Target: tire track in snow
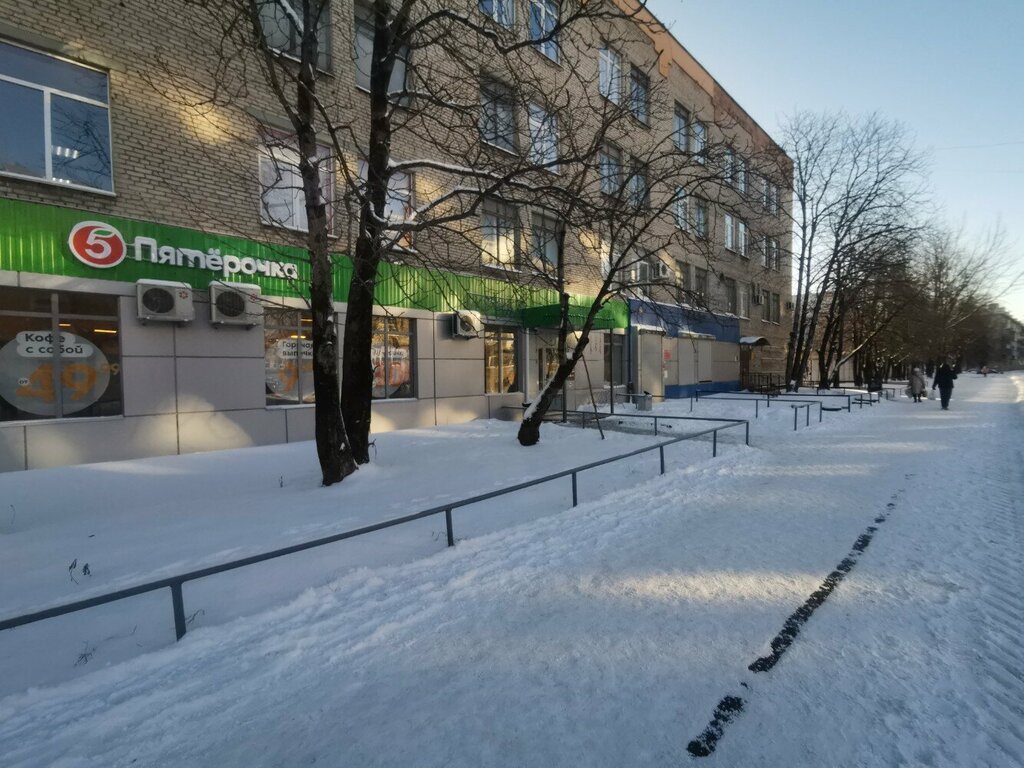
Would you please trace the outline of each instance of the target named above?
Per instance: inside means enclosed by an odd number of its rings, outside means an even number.
[[[749,671],[756,673],[768,672],[774,667],[796,639],[804,625],[853,569],[879,529],[894,509],[905,489],[901,489],[893,494],[884,512],[875,517],[873,521],[857,539],[848,554],[824,580],[819,588],[813,592],[803,604],[787,618],[781,630],[770,642],[771,652],[757,659],[748,666]],[[720,700],[708,725],[697,738],[689,742],[686,749],[693,757],[706,757],[713,753],[724,732],[724,726],[734,721],[746,703],[741,696],[727,695]],[[747,682],[740,682],[741,687],[749,689]]]

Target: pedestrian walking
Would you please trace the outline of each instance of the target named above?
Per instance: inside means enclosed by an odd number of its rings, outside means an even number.
[[[948,363],[943,363],[935,372],[932,390],[938,388],[941,400],[941,406],[943,410],[948,410],[949,402],[954,385],[953,382],[957,377]]]
[[[909,388],[912,396],[915,403],[920,402],[926,391],[926,380],[919,367],[914,367],[909,380]]]

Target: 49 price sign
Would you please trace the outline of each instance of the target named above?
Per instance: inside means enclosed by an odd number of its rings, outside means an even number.
[[[102,351],[86,339],[66,332],[55,335],[48,331],[22,331],[0,349],[0,397],[21,411],[42,416],[58,416],[58,398],[61,405],[60,414],[70,415],[86,409],[97,401],[107,389],[111,375],[119,373],[119,367],[109,363]],[[59,377],[53,360],[59,343],[61,361]]]

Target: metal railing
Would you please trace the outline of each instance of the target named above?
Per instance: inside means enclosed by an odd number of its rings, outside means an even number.
[[[699,417],[672,415],[655,415],[651,413],[616,413],[586,410],[567,411],[568,415],[580,416],[580,426],[586,428],[587,418],[595,418],[595,421],[613,419],[626,419],[631,418],[653,420],[653,434],[659,434],[658,427],[660,419],[662,423],[668,421],[693,421],[718,422],[728,424],[723,429],[731,428],[743,424],[745,428],[744,444],[749,446],[750,433],[748,420],[711,417]],[[713,434],[712,438],[713,446],[713,457],[717,457],[717,434]],[[689,435],[693,437],[698,435]]]
[[[364,535],[444,513],[448,547],[455,545],[452,512],[460,508],[566,477],[571,477],[572,507],[578,506],[578,475],[582,472],[629,458],[656,451],[659,455],[660,475],[665,473],[665,447],[681,442],[711,434],[713,443],[712,457],[717,457],[718,432],[738,426],[737,422],[675,437],[628,452],[467,498],[449,502],[415,513],[262,553],[164,578],[14,617],[0,620],[0,631],[6,630],[69,614],[163,589],[170,589],[176,637],[179,641],[186,633],[187,623],[182,588],[185,583],[277,558]]]

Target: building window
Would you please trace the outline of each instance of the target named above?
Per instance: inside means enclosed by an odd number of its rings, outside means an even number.
[[[632,66],[630,73],[630,82],[629,105],[630,110],[637,119],[646,124],[649,119],[649,77],[636,66]]]
[[[489,17],[499,24],[507,28],[512,28],[514,24],[514,10],[515,4],[514,0],[480,0],[480,12]]]
[[[736,176],[736,163],[734,150],[730,147],[726,147],[723,153],[723,158],[722,177],[726,184],[735,186]]]
[[[722,289],[724,300],[724,307],[725,311],[731,314],[737,314],[738,309],[737,292],[737,283],[735,279],[731,278],[722,278]]]
[[[617,52],[607,46],[601,48],[599,52],[599,92],[612,103],[619,104],[620,98],[621,60]]]
[[[674,205],[674,210],[676,225],[680,230],[685,231],[689,230],[689,217],[688,202],[686,192],[684,188],[680,187],[676,189]]]
[[[770,194],[769,209],[770,213],[777,215],[779,212],[780,207],[779,188],[776,184],[770,184]]]
[[[559,228],[559,223],[556,219],[535,212],[531,219],[531,256],[536,267],[543,271],[554,271],[558,268]]]
[[[310,313],[297,310],[267,307],[264,312],[266,406],[292,405],[313,403],[315,399],[313,383],[312,320]]]
[[[113,192],[109,109],[108,78],[104,72],[0,41],[0,141],[0,173],[61,184],[84,189]]]
[[[647,178],[647,170],[644,164],[637,158],[631,158],[630,163],[630,173],[627,182],[627,190],[629,203],[635,208],[646,208],[648,201],[648,194],[649,190]]]
[[[692,287],[692,282],[690,274],[690,266],[687,262],[681,261],[677,261],[677,286],[684,291],[689,291]]]
[[[123,414],[119,326],[116,296],[56,292],[0,287],[0,422],[23,420],[114,416]]]
[[[355,25],[354,46],[355,78],[357,87],[369,91],[371,84],[371,67],[375,29],[372,9],[359,2],[355,8]],[[397,51],[387,91],[392,96],[405,93],[407,86],[409,51],[408,46],[403,46]],[[401,103],[408,103],[408,97],[401,99]]]
[[[261,207],[261,221],[266,224],[304,232],[308,230],[306,205],[302,179],[299,167],[299,153],[285,144],[270,143],[261,148],[259,160]],[[316,160],[320,177],[321,192],[328,205],[328,229],[331,229],[331,202],[334,198],[332,165],[329,149],[322,147]]]
[[[485,265],[508,268],[516,268],[518,264],[517,252],[518,230],[519,226],[517,210],[513,207],[496,200],[489,200],[484,203],[481,219],[482,241],[482,261]]]
[[[749,162],[746,158],[740,157],[738,165],[738,171],[737,188],[742,194],[746,194],[748,191],[749,179]]]
[[[690,114],[685,108],[676,103],[674,113],[674,120],[673,141],[677,149],[683,152],[688,151],[690,134]]]
[[[748,258],[748,231],[747,224],[740,219],[736,219],[736,235],[735,240],[736,250],[741,257]]]
[[[762,313],[763,319],[766,321],[770,321],[771,309],[771,295],[770,291],[766,289],[762,289],[761,293]]]
[[[694,201],[693,210],[693,217],[694,231],[697,236],[701,238],[706,239],[708,235],[708,210],[706,202],[698,199]]]
[[[485,394],[500,394],[520,391],[517,370],[517,332],[513,329],[485,325],[484,334]]]
[[[762,176],[760,180],[761,184],[761,205],[764,211],[768,211],[770,203],[770,185],[767,177]]]
[[[622,185],[622,157],[621,152],[618,148],[607,145],[603,145],[599,154],[599,169],[601,176],[600,186],[603,193],[613,196],[618,194]]]
[[[559,55],[558,37],[556,31],[558,24],[558,4],[556,0],[530,0],[530,39],[535,41],[535,45],[540,52],[553,61],[558,61]]]
[[[529,110],[530,162],[544,166],[546,170],[557,171],[558,143],[557,117],[547,111],[541,106],[535,103],[530,103]]]
[[[372,399],[398,399],[415,397],[415,363],[413,339],[413,320],[407,318],[381,317],[373,317],[371,352],[371,363],[373,367],[373,380]]]
[[[294,20],[284,9],[284,5],[276,0],[258,0],[258,8],[262,31],[268,47],[292,58],[299,59],[301,54],[302,37]],[[331,44],[330,25],[331,11],[330,2],[324,0],[319,10],[316,33],[317,45],[317,68],[325,72],[330,69],[330,50]],[[372,20],[370,24],[372,41]],[[301,7],[298,12],[301,17]]]
[[[706,125],[702,122],[694,120],[693,125],[691,150],[695,161],[701,164],[705,164],[706,160],[707,132]]]
[[[724,245],[727,250],[734,251],[736,247],[735,242],[735,238],[734,217],[730,214],[724,214]]]
[[[700,300],[706,300],[709,289],[709,273],[707,269],[695,267],[694,272],[693,294]]]
[[[502,84],[492,81],[484,81],[481,86],[481,109],[480,128],[482,141],[510,152],[514,152],[516,147],[516,132],[513,101],[510,90]]]
[[[781,319],[780,295],[774,292],[771,296],[771,322],[779,324]]]
[[[779,243],[778,239],[772,238],[767,241],[768,248],[767,261],[766,266],[776,271],[780,271],[780,262]]]
[[[749,318],[750,288],[747,284],[737,283],[736,288],[736,299],[737,313],[739,317],[745,318]]]
[[[388,178],[388,187],[385,202],[384,217],[389,224],[397,226],[410,221],[415,217],[413,176],[406,173],[393,171]],[[392,232],[396,244],[406,248],[412,247],[412,232],[399,233]],[[368,167],[365,161],[360,160],[358,165],[360,184],[365,185]]]

